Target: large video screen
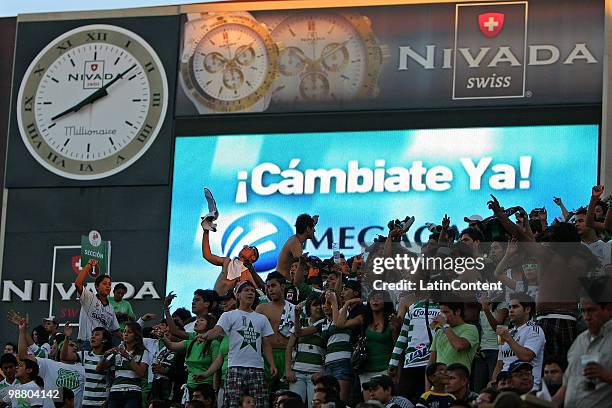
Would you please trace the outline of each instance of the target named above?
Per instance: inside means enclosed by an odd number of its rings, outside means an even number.
[[[208,212],[203,190],[205,186],[213,192],[219,212],[218,231],[210,234],[211,249],[215,254],[234,257],[244,245],[257,245],[261,256],[255,266],[258,272],[265,274],[274,269],[281,246],[294,232],[295,219],[300,213],[319,214],[315,241],[308,241],[304,251],[326,258],[332,254],[332,243],[338,243],[346,257],[362,252],[360,243],[371,242],[379,234],[386,234],[388,220],[414,215],[417,219],[408,234],[409,246],[427,240],[428,232],[424,225],[429,222],[438,224],[446,213],[460,230],[465,227],[464,217],[476,214],[486,217],[491,214],[486,204],[492,193],[505,205],[521,205],[525,208],[547,207],[550,220],[561,213],[552,200],[559,195],[569,209],[588,203],[591,185],[597,182],[598,150],[598,125],[565,125],[479,128],[235,135],[176,138],[171,217],[167,288],[178,294],[177,304],[188,304],[195,288],[212,288],[221,268],[207,263],[202,257],[200,217]]]

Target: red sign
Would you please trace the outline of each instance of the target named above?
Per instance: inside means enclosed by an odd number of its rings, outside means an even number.
[[[480,30],[486,37],[491,38],[497,36],[500,32],[503,26],[504,20],[504,13],[483,13],[478,16],[478,21]]]

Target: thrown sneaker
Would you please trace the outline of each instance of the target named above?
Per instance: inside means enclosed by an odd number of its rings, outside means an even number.
[[[400,227],[402,228],[404,234],[408,231],[413,224],[415,220],[415,217],[413,216],[406,216],[406,218],[400,223]]]
[[[206,188],[204,188],[204,193],[208,206],[209,213],[204,217],[207,218],[212,217],[213,221],[217,219],[219,214],[217,208],[216,203],[212,194],[210,190]]]

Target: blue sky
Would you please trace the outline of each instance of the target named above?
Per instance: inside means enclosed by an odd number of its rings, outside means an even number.
[[[5,0],[0,3],[0,16],[15,16],[18,14],[48,12],[71,11],[94,10],[142,7],[195,3],[194,1],[168,0],[90,0],[86,2],[82,0],[59,0],[55,1],[47,0]],[[196,3],[205,3],[212,2],[211,0],[200,0]],[[216,2],[224,1],[226,0],[216,0]]]

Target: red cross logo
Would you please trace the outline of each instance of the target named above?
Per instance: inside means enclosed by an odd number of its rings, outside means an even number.
[[[500,32],[503,26],[504,20],[504,13],[483,13],[478,16],[479,27],[481,31],[486,37],[491,38],[497,36]]]

